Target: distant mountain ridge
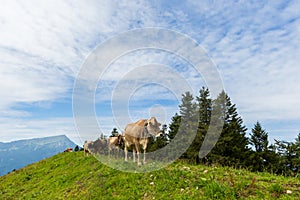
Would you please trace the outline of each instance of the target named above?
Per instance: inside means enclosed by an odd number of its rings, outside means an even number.
[[[77,145],[64,135],[60,135],[58,136],[53,136],[41,138],[28,139],[15,141],[4,143],[0,142],[0,176],[1,176],[13,170],[14,169],[18,169],[32,163],[52,156],[58,153],[63,151],[69,147],[73,148]]]

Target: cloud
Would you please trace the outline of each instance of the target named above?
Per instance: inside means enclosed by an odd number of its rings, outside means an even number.
[[[297,6],[299,9],[299,3],[264,3],[260,3],[253,5],[247,4],[227,4],[223,6],[213,4],[212,6],[194,5],[195,9],[204,14],[209,23],[205,24],[194,29],[194,33],[199,29],[205,29],[207,37],[204,38],[201,44],[203,44],[217,64],[224,80],[226,88],[233,96],[241,94],[243,98],[235,98],[241,101],[246,101],[250,98],[261,98],[261,95],[273,96],[278,92],[285,95],[298,96],[299,92],[295,92],[299,89],[294,83],[297,79],[297,74],[299,74],[299,45],[295,45],[300,43],[299,31],[300,15],[294,11]],[[245,98],[250,89],[257,94],[250,94]],[[235,9],[231,9],[235,5]]]
[[[95,1],[80,2],[64,1],[45,1],[41,2],[33,1],[20,2],[16,1],[10,1],[1,5],[0,12],[0,34],[1,78],[4,80],[1,89],[1,98],[4,99],[2,108],[21,101],[32,102],[43,100],[51,100],[59,98],[72,88],[72,83],[77,74],[80,67],[88,53],[100,42],[114,34],[126,29],[133,24],[132,20],[136,16],[130,12],[131,9],[144,11],[148,8],[139,2],[129,4],[132,8],[120,10],[119,9],[125,6],[123,3],[106,1],[99,2]],[[6,94],[12,91],[19,91],[19,93],[10,97]],[[146,14],[141,20],[149,21]]]
[[[1,127],[3,140],[7,140],[10,138],[18,138],[36,136],[40,126],[35,123],[45,126],[45,131],[39,132],[39,135],[55,134],[56,132],[46,128],[47,124],[34,119],[36,115],[35,107],[37,102],[52,102],[53,106],[64,99],[70,99],[74,80],[85,58],[92,49],[99,43],[103,41],[107,38],[122,31],[139,26],[136,19],[140,17],[139,22],[150,26],[155,24],[151,19],[153,15],[146,3],[136,1],[129,4],[127,8],[125,2],[115,1],[87,1],[83,2],[63,1],[28,1],[24,2],[14,1],[6,1],[0,8],[0,58],[0,92],[1,101],[0,104],[1,116],[5,127]],[[22,119],[28,128],[27,131],[11,128],[16,120]],[[59,130],[65,130],[57,120],[58,125],[51,125],[62,128]],[[21,105],[25,104],[31,108],[25,110]],[[49,118],[56,117],[52,114]],[[136,9],[139,12],[131,12]],[[72,112],[67,115],[71,116]],[[14,108],[18,105],[18,109]],[[58,116],[62,114],[57,113]]]
[[[236,2],[218,2],[204,1],[200,3],[193,1],[183,4],[179,2],[175,3],[162,3],[162,7],[168,7],[167,17],[177,22],[169,26],[189,35],[199,41],[217,65],[224,82],[224,86],[229,95],[237,106],[247,125],[250,126],[259,120],[266,124],[270,131],[274,130],[278,136],[278,130],[286,129],[288,133],[283,131],[281,132],[285,137],[290,139],[296,136],[289,127],[292,125],[287,121],[292,121],[299,120],[300,107],[299,106],[300,90],[298,82],[300,71],[299,64],[300,22],[300,16],[298,11],[300,7],[299,2],[293,1],[280,1],[274,2],[262,1],[254,4],[248,1]],[[274,121],[280,120],[285,122],[280,129],[276,123],[269,123],[269,120]],[[184,26],[179,22],[178,18],[184,19]],[[180,10],[182,14],[178,14],[173,10]]]
[[[16,139],[26,139],[38,137],[42,137],[52,135],[66,135],[78,144],[81,144],[78,136],[76,132],[75,133],[74,123],[72,118],[56,118],[38,119],[34,119],[28,120],[25,118],[5,118],[1,117],[0,120],[0,140],[6,142]]]
[[[188,1],[184,3],[180,1],[161,1],[157,2],[135,1],[95,1],[89,0],[84,2],[64,1],[5,1],[0,8],[0,112],[0,118],[4,121],[1,129],[3,138],[19,138],[18,134],[23,122],[29,128],[27,132],[36,133],[39,128],[33,123],[39,123],[34,109],[41,102],[46,102],[51,107],[66,99],[70,101],[72,94],[72,87],[81,66],[91,51],[100,43],[121,33],[135,28],[156,27],[168,28],[186,34],[199,42],[216,64],[223,79],[225,88],[229,95],[237,106],[247,125],[253,124],[258,120],[264,121],[271,130],[288,129],[289,123],[284,123],[281,129],[268,120],[296,121],[300,119],[300,109],[299,105],[300,93],[299,79],[300,17],[299,11],[300,5],[298,1],[261,1],[254,4],[248,1],[231,2],[219,1]],[[131,81],[126,74],[141,76],[134,72],[136,67],[156,63],[168,66],[175,74],[179,74],[197,92],[204,82],[203,77],[190,67],[187,63],[176,56],[158,51],[148,51],[144,50],[126,54],[112,63],[102,77],[97,89],[96,100],[109,101],[114,90],[119,80],[123,79],[124,86]],[[150,96],[143,90],[137,90],[133,95],[136,101],[141,100],[149,100]],[[152,87],[152,94],[165,100],[174,98],[162,95],[164,89],[157,87]],[[150,77],[164,78],[165,73],[158,73],[149,71]],[[119,45],[107,50],[108,54],[119,50]],[[18,124],[17,120],[25,120],[16,128],[11,128],[14,122]],[[172,47],[178,45],[181,41],[175,40],[168,45]],[[122,89],[122,93],[130,92],[130,84]],[[60,114],[48,116],[52,119],[58,119]],[[51,130],[45,128],[43,134],[51,134]],[[175,77],[171,75],[164,79],[171,80]],[[53,126],[60,121],[53,120]],[[10,132],[10,136],[6,136],[4,132]],[[24,104],[31,108],[25,110]],[[144,109],[135,111],[144,113]],[[288,138],[292,138],[290,131]],[[71,112],[67,118],[71,118]]]

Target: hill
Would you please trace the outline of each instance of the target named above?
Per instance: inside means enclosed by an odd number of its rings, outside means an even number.
[[[25,140],[21,140],[5,143],[0,143],[0,176],[6,174],[14,169],[18,169],[25,166],[29,164],[46,158],[54,155],[65,150],[68,146],[74,148],[76,145],[68,137],[64,135],[55,136],[40,138],[29,139]]]
[[[267,173],[252,173],[244,170],[240,170],[224,167],[211,167],[199,165],[190,165],[182,161],[178,161],[161,170],[144,173],[127,173],[118,171],[110,168],[102,164],[92,156],[88,157],[84,157],[82,152],[74,152],[70,153],[61,153],[54,156],[38,162],[4,176],[0,177],[0,196],[4,199],[30,199],[34,198],[41,199],[300,199],[300,183],[298,179],[272,175]]]

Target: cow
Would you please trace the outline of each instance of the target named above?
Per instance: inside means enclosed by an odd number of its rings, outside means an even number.
[[[127,158],[128,148],[133,145],[135,146],[132,148],[133,154],[133,160],[135,163],[135,151],[137,154],[137,163],[139,167],[141,165],[140,158],[140,149],[139,145],[142,145],[143,151],[144,149],[144,154],[143,163],[146,164],[146,151],[147,145],[151,136],[159,137],[161,133],[161,131],[159,127],[161,124],[157,121],[155,117],[151,117],[150,119],[143,119],[139,120],[134,123],[127,124],[124,131],[125,147],[124,149],[125,153],[125,161],[127,161]]]
[[[118,136],[114,137],[109,137],[108,142],[108,153],[110,157],[110,152],[113,151],[114,151],[115,155],[117,154],[118,157],[120,149],[121,148],[124,142],[123,136],[120,133]]]
[[[91,146],[93,142],[94,141],[85,141],[84,146],[84,156],[86,156],[87,154],[87,156],[91,154],[92,153],[89,147],[91,147]]]
[[[84,147],[84,153],[85,157],[87,153],[87,155],[94,153],[92,154],[97,154],[97,153],[99,154],[104,151],[107,146],[107,143],[105,139],[102,139],[98,138],[97,140],[93,141],[91,141],[85,142]]]
[[[107,141],[106,139],[102,139],[98,138],[98,139],[94,141],[92,146],[91,148],[93,153],[98,154],[104,153],[104,152],[107,147]]]
[[[74,150],[71,148],[67,148],[63,151],[66,152],[72,152]]]

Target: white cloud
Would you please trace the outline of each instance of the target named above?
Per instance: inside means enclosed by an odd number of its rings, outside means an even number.
[[[247,1],[237,2],[206,1],[202,2],[190,1],[186,3],[176,2],[112,1],[84,1],[80,2],[68,1],[7,1],[2,2],[0,9],[0,109],[1,113],[0,117],[6,125],[1,127],[3,138],[18,138],[17,134],[22,125],[12,128],[16,118],[27,121],[28,132],[38,130],[35,124],[40,122],[29,119],[34,111],[13,108],[21,103],[48,102],[54,103],[63,98],[71,98],[71,92],[74,80],[82,63],[92,49],[101,42],[120,33],[134,28],[153,27],[169,28],[189,35],[197,40],[206,49],[217,65],[224,81],[225,88],[233,100],[247,124],[251,124],[258,120],[299,120],[300,109],[299,105],[300,93],[299,79],[300,69],[299,65],[300,59],[298,55],[300,51],[300,18],[299,11],[300,5],[298,1],[290,2],[283,1],[273,2],[257,2],[253,4]],[[181,60],[171,56],[158,53],[147,54],[144,50],[133,54],[129,54],[118,59],[108,70],[102,78],[107,87],[101,88],[102,100],[109,100],[117,81],[136,67],[155,62],[170,66],[184,78],[189,81],[192,88],[198,91],[201,77],[191,69],[186,70],[175,66],[183,66]],[[136,97],[140,99],[148,94],[140,92]],[[150,72],[152,76],[162,77],[163,73],[156,74]],[[153,95],[161,95],[161,90],[155,90]],[[51,134],[51,130],[45,129],[44,135]],[[129,92],[131,88],[124,88],[123,93]],[[10,132],[10,136],[6,136],[4,132]],[[170,46],[178,45],[175,41]],[[172,80],[173,76],[168,77]]]
[[[138,26],[137,20],[138,16],[141,16],[140,22],[149,26],[156,24],[152,22],[152,12],[146,4],[142,2],[131,2],[126,6],[125,2],[115,1],[86,1],[82,2],[66,1],[7,1],[2,3],[0,10],[0,59],[0,96],[1,100],[0,104],[1,116],[7,126],[1,128],[1,139],[6,140],[10,138],[16,138],[35,136],[39,126],[45,126],[45,130],[40,134],[56,134],[56,132],[46,128],[47,124],[41,123],[37,120],[30,120],[31,110],[22,111],[22,107],[15,110],[14,106],[24,103],[30,104],[36,102],[51,102],[55,103],[58,99],[65,98],[71,98],[71,91],[74,79],[76,76],[80,67],[88,53],[100,42],[116,33]],[[17,122],[13,119],[22,119],[28,128],[28,131],[22,132],[17,129],[11,128],[14,121],[17,125]],[[60,122],[56,121],[58,127]]]
[[[257,5],[243,4],[226,4],[222,7],[219,1],[217,5],[194,5],[202,14],[206,11],[205,15],[209,23],[200,27],[199,29],[206,29],[206,36],[202,43],[218,65],[224,81],[226,89],[240,107],[246,107],[253,112],[259,111],[264,111],[270,114],[259,117],[268,118],[273,114],[282,112],[275,108],[283,108],[294,114],[287,116],[274,115],[279,117],[291,119],[299,118],[299,108],[297,99],[300,97],[300,88],[299,84],[295,84],[300,73],[299,63],[300,59],[298,55],[300,51],[299,46],[300,40],[299,23],[300,25],[299,14],[295,12],[296,8],[300,8],[299,3],[286,4],[282,3],[258,3]],[[216,23],[220,26],[214,26],[212,22]]]
[[[37,119],[33,119],[27,120],[29,119],[15,118],[6,118],[0,117],[0,141],[6,142],[17,139],[27,139],[39,137],[43,137],[51,135],[67,135],[71,139],[78,144],[81,144],[80,140],[77,133],[76,134],[74,123],[72,118],[57,118]]]
[[[69,1],[26,1],[22,2],[14,1],[2,2],[0,10],[0,37],[1,77],[3,81],[1,87],[1,98],[6,102],[2,107],[6,107],[16,102],[25,101],[25,102],[45,100],[52,100],[58,98],[72,87],[72,79],[76,76],[80,66],[88,52],[100,42],[111,35],[127,29],[132,25],[132,21],[137,16],[130,10],[139,10],[150,14],[152,12],[146,12],[148,7],[140,2],[131,3],[129,9],[120,9],[125,6],[124,3],[105,1],[98,2],[94,1],[77,2]],[[9,91],[18,91],[18,94],[8,97]],[[149,21],[150,17],[144,14],[141,20]]]
[[[247,125],[251,125],[260,120],[266,123],[272,135],[272,129],[278,135],[280,131],[275,131],[280,129],[285,137],[289,139],[293,138],[297,133],[292,131],[289,127],[292,126],[288,121],[296,121],[300,119],[300,109],[299,105],[300,93],[299,79],[300,69],[299,65],[300,61],[299,55],[300,33],[300,15],[299,13],[300,5],[298,1],[257,2],[254,4],[248,1],[236,2],[218,2],[205,1],[200,3],[194,1],[190,1],[185,5],[168,3],[167,5],[172,11],[181,8],[185,15],[185,27],[183,28],[180,24],[176,27],[181,31],[197,39],[208,52],[217,65],[224,81],[224,86],[229,95],[237,106],[239,111]],[[275,124],[268,123],[269,120],[274,121],[280,120],[287,122],[280,128]],[[171,17],[169,12],[168,18],[175,18],[180,16],[173,12]]]

